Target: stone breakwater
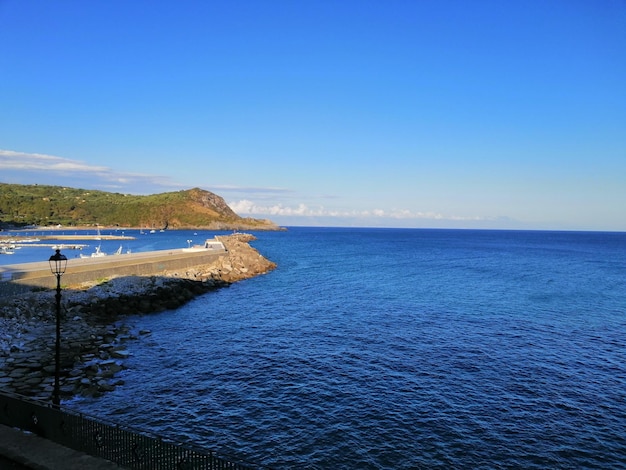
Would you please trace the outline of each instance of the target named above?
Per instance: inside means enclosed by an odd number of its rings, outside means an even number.
[[[255,238],[250,234],[237,234],[219,237],[228,252],[210,264],[198,266],[184,271],[169,271],[156,276],[118,277],[64,289],[62,296],[61,343],[61,389],[62,399],[76,395],[97,396],[124,384],[117,373],[125,368],[125,359],[132,353],[129,347],[135,341],[149,335],[150,331],[135,331],[128,323],[132,316],[176,309],[190,300],[217,288],[225,287],[234,282],[269,272],[276,267],[247,243]],[[0,389],[44,400],[50,400],[54,386],[55,308],[54,291],[42,291],[5,299],[0,305]]]

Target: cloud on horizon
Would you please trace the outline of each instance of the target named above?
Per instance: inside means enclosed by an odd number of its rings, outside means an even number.
[[[414,220],[418,219],[425,220],[448,221],[462,222],[463,221],[472,222],[493,220],[488,218],[477,217],[448,216],[434,212],[430,212],[412,211],[404,209],[398,209],[386,210],[380,209],[347,211],[343,210],[328,209],[322,206],[315,208],[310,207],[305,204],[301,203],[296,206],[286,206],[282,204],[278,204],[266,206],[259,205],[249,200],[243,200],[230,202],[229,205],[237,214],[242,215],[298,217],[319,217],[342,218],[368,218],[406,220]]]

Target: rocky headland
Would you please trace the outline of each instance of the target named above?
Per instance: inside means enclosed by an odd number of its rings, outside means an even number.
[[[277,266],[265,258],[248,243],[255,237],[246,233],[219,237],[228,251],[210,264],[197,266],[184,271],[171,271],[155,276],[114,277],[64,289],[62,294],[61,349],[61,395],[66,399],[74,395],[97,396],[123,384],[117,373],[125,367],[125,360],[131,353],[129,346],[133,342],[150,335],[150,331],[136,331],[128,325],[133,316],[176,309],[198,296],[238,281],[267,273]],[[55,292],[50,290],[25,294],[3,299],[0,304],[0,389],[48,401],[53,391],[55,366],[54,359],[55,335]]]

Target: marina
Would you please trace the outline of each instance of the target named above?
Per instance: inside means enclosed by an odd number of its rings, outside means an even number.
[[[138,229],[118,230],[114,229],[62,231],[55,229],[17,230],[0,232],[0,265],[47,261],[54,250],[59,249],[71,260],[85,258],[99,257],[118,254],[126,256],[130,253],[135,253],[158,250],[189,247],[188,240],[192,240],[194,244],[204,244],[206,240],[212,238],[216,232],[180,230],[157,231],[153,233]],[[11,256],[1,256],[6,254]]]
[[[0,235],[0,254],[14,254],[16,249],[28,247],[39,247],[64,250],[82,250],[90,245],[82,243],[73,243],[74,241],[105,240],[118,240],[123,241],[134,240],[135,237],[123,235],[102,235],[98,232],[97,234],[76,234],[72,235],[51,233],[44,234],[33,237],[22,237],[15,235]],[[70,243],[40,243],[43,241],[67,241]]]
[[[0,252],[4,249],[10,249],[14,250],[26,247],[46,247],[50,248],[54,250],[58,249],[65,250],[80,250],[84,248],[90,246],[86,244],[63,244],[41,243],[12,243],[10,244],[0,244]]]
[[[182,248],[138,252],[109,256],[104,252],[96,250],[97,255],[88,255],[69,259],[66,272],[62,280],[68,285],[79,285],[85,282],[118,276],[134,276],[153,275],[170,270],[188,269],[194,266],[211,263],[217,257],[226,253],[225,247],[219,242],[220,250],[217,244],[212,244],[210,248],[186,253]],[[53,288],[55,280],[50,274],[48,259],[34,262],[15,264],[0,264],[0,298],[4,294],[13,294],[16,290],[15,286]]]

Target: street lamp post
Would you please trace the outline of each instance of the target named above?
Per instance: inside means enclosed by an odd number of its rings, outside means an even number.
[[[67,260],[66,256],[60,253],[60,249],[56,249],[56,253],[49,258],[49,262],[51,271],[56,277],[57,281],[56,294],[56,333],[55,356],[55,377],[53,397],[53,405],[57,407],[60,405],[60,387],[59,383],[60,379],[60,336],[61,284],[60,285],[61,277],[65,272],[67,264]]]

